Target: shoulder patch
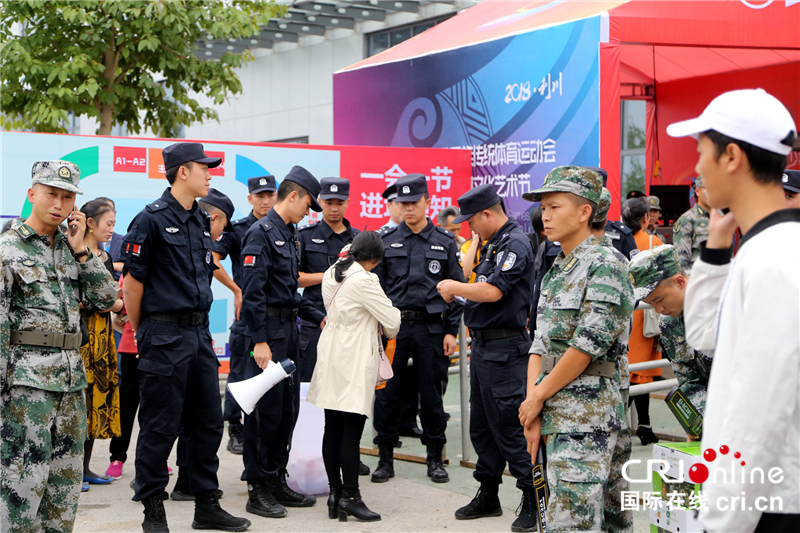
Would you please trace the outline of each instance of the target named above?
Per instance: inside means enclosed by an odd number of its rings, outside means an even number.
[[[265,220],[266,221],[261,222],[261,227],[265,232],[273,227],[273,224],[270,222]]]
[[[563,270],[565,273],[569,273],[579,262],[579,260],[577,257],[573,257],[564,265]]]
[[[308,224],[298,229],[299,232],[303,232],[310,229],[314,228],[317,225],[315,224]]]
[[[241,218],[243,219],[239,219],[232,222],[233,225],[239,225],[243,224],[247,222],[247,219],[245,218]]]
[[[146,206],[146,207],[150,212],[154,212],[162,210],[167,208],[167,205],[165,201],[161,199],[159,199]]]
[[[611,222],[614,227],[622,233],[626,235],[632,234],[632,231],[624,224],[618,221]]]
[[[396,231],[399,226],[395,226],[390,228],[385,226],[378,230],[378,233],[383,237],[388,235]]]
[[[21,238],[26,239],[35,233],[26,225],[22,224],[17,227],[13,229]]]
[[[436,229],[441,233],[447,236],[452,238],[453,236],[452,232],[440,226],[435,226]]]
[[[507,271],[511,269],[514,265],[517,257],[514,252],[509,252],[505,255],[505,259],[502,266],[502,271]]]

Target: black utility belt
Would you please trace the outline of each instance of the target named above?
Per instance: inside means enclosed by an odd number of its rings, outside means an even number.
[[[441,319],[441,313],[429,313],[424,310],[401,310],[401,319],[408,321],[417,321],[431,319]]]
[[[270,306],[267,306],[266,310],[269,317],[280,317],[282,321],[296,321],[298,317],[298,308],[286,308]]]
[[[52,348],[58,348],[66,350],[77,350],[81,347],[82,335],[80,332],[74,333],[64,333],[44,331],[18,331],[12,330],[10,334],[10,344]]]
[[[150,313],[145,315],[145,318],[149,319],[189,326],[197,326],[206,324],[208,321],[208,312],[187,312],[185,313]]]
[[[614,375],[616,366],[615,363],[603,361],[594,361],[588,365],[581,375],[600,376],[611,379]],[[562,356],[552,356],[548,355],[542,357],[541,367],[541,371],[546,374],[552,371]]]
[[[524,328],[497,328],[493,329],[470,329],[471,336],[481,342],[500,340],[525,335],[528,331]]]

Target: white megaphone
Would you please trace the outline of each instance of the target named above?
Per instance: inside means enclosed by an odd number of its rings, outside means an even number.
[[[247,415],[251,414],[255,407],[256,403],[260,400],[263,395],[279,382],[288,377],[296,370],[296,366],[291,360],[287,358],[278,363],[271,360],[261,374],[252,378],[227,385],[227,389],[242,409]]]

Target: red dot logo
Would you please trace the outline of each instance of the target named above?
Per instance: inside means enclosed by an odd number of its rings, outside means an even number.
[[[745,466],[746,462],[745,464],[745,461],[741,461],[741,466]]]
[[[719,450],[722,455],[724,455],[728,454],[729,450],[728,446],[727,445],[723,445],[721,446],[720,446]]]
[[[716,452],[712,449],[708,449],[703,452],[703,457],[706,462],[713,462],[716,458]]]
[[[739,452],[735,452],[734,455],[735,458],[738,459],[741,457],[741,453]]]
[[[701,464],[694,464],[689,470],[689,477],[694,483],[699,484],[704,482],[708,479],[709,475],[709,470],[705,465]]]

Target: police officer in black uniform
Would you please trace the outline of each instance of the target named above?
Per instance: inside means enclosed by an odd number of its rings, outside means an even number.
[[[136,453],[135,501],[143,501],[145,518],[142,529],[146,532],[169,532],[161,496],[168,482],[167,460],[182,423],[185,429],[190,487],[196,498],[193,528],[244,532],[250,525],[250,520],[234,517],[222,510],[216,497],[218,460],[217,453],[222,437],[223,427],[217,372],[218,364],[212,345],[208,316],[213,299],[210,285],[213,269],[210,217],[199,208],[195,199],[207,196],[211,177],[207,168],[220,165],[221,159],[207,157],[200,143],[178,143],[166,147],[162,152],[169,184],[162,196],[139,213],[129,227],[123,245],[126,308],[136,336],[139,351],[140,429]]]
[[[433,224],[425,215],[430,203],[425,175],[409,174],[397,180],[397,202],[401,203],[404,220],[397,227],[380,229],[386,252],[384,258],[375,269],[383,288],[395,307],[401,310],[402,321],[393,360],[394,378],[388,381],[385,388],[375,392],[374,426],[378,434],[373,441],[379,446],[380,461],[370,480],[383,483],[393,476],[393,448],[398,439],[401,422],[399,402],[404,385],[400,376],[411,357],[417,377],[421,399],[422,442],[427,448],[427,471],[433,482],[442,483],[449,481],[449,476],[443,467],[442,457],[447,421],[442,402],[443,384],[449,365],[449,358],[455,351],[457,334],[463,306],[456,301],[448,305],[436,291],[437,283],[445,279],[464,280],[457,257],[458,245],[450,232]]]
[[[248,342],[245,335],[245,325],[240,315],[242,278],[242,266],[241,251],[243,238],[249,228],[268,213],[275,202],[277,187],[275,178],[271,175],[248,178],[248,201],[254,207],[248,216],[232,222],[232,231],[226,232],[215,242],[213,255],[218,268],[214,273],[214,277],[234,293],[235,301],[234,307],[235,317],[229,334],[230,367],[227,382],[234,383],[243,379],[247,356],[246,349]],[[226,395],[223,416],[223,420],[228,421],[229,442],[226,449],[235,454],[243,454],[243,428],[241,420],[241,409],[232,395]],[[219,262],[230,255],[233,276],[232,280]]]
[[[327,269],[336,262],[343,247],[351,242],[360,231],[352,228],[345,215],[349,202],[349,192],[350,182],[345,178],[331,177],[320,180],[321,191],[319,200],[324,218],[318,223],[307,226],[299,230],[300,252],[300,269],[299,286],[305,288],[303,293],[317,310],[324,314],[325,310],[321,290],[322,277]],[[310,382],[317,359],[317,345],[321,331],[318,325],[301,319],[300,326],[300,359],[296,375],[303,382]]]
[[[294,166],[278,188],[277,202],[267,215],[249,228],[242,243],[243,300],[242,313],[251,341],[246,351],[254,355],[247,358],[245,378],[257,376],[274,357],[276,363],[288,357],[297,364],[299,358],[298,317],[324,328],[325,315],[313,307],[310,301],[298,294],[298,262],[296,226],[308,213],[309,208],[322,211],[316,199],[320,191],[320,183],[305,168]],[[246,511],[263,516],[277,518],[287,515],[286,507],[307,507],[315,504],[317,499],[292,491],[286,483],[286,471],[292,434],[299,412],[300,381],[293,376],[276,385],[264,395],[244,422],[244,471],[241,479],[247,482],[249,495]]]
[[[512,525],[512,531],[535,531],[536,523],[531,458],[517,412],[524,398],[527,380],[526,355],[531,345],[530,336],[526,328],[534,273],[534,259],[529,240],[516,223],[504,214],[499,197],[489,183],[471,190],[458,199],[462,214],[454,223],[468,221],[471,230],[487,241],[482,253],[480,262],[475,268],[476,278],[474,283],[441,282],[438,289],[447,302],[458,296],[467,299],[464,316],[472,338],[472,354],[470,364],[470,433],[473,446],[478,455],[474,477],[482,484],[474,500],[454,513],[457,519],[470,519],[502,515],[498,491],[506,463],[523,494],[519,516]]]

